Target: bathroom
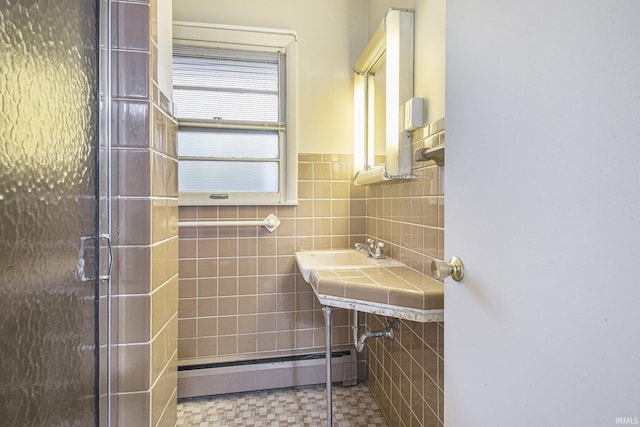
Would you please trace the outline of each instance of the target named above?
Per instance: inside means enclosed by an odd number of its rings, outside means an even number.
[[[26,382],[38,383],[42,374],[52,389],[30,402],[18,381],[2,388],[2,411],[10,425],[85,425],[93,416],[98,425],[176,425],[177,400],[190,367],[323,353],[325,326],[321,306],[296,269],[295,252],[320,249],[350,248],[368,237],[384,243],[387,256],[428,275],[432,262],[460,255],[465,261],[467,275],[460,284],[446,278],[445,322],[402,321],[395,340],[373,339],[363,355],[346,355],[354,376],[364,381],[389,425],[637,425],[640,390],[638,341],[630,338],[639,321],[640,292],[616,265],[632,265],[639,252],[633,240],[640,228],[637,215],[639,144],[633,144],[640,102],[628,94],[640,89],[632,71],[638,68],[638,39],[633,19],[640,10],[630,2],[612,9],[577,2],[516,5],[465,1],[215,1],[215,7],[198,0],[100,1],[101,11],[111,8],[111,26],[102,25],[102,41],[110,35],[110,46],[100,46],[102,67],[110,62],[112,74],[101,81],[98,100],[113,107],[100,110],[100,170],[110,169],[112,180],[99,182],[101,252],[98,275],[110,264],[111,281],[99,280],[97,371],[70,357],[57,374],[56,365],[40,359],[27,348],[27,361],[36,360],[32,369],[8,350],[20,341],[23,315],[15,301],[50,311],[51,317],[26,317],[27,330],[45,330],[65,306],[45,290],[46,298],[8,294],[20,288],[5,283],[47,283],[15,267],[65,274],[56,265],[70,258],[75,270],[78,250],[92,249],[85,239],[79,248],[55,245],[60,239],[55,224],[63,216],[73,217],[83,236],[92,233],[79,215],[91,216],[91,206],[71,206],[67,198],[50,198],[37,190],[47,214],[23,215],[30,211],[11,197],[33,171],[44,171],[64,183],[73,158],[91,163],[91,153],[62,150],[63,155],[43,145],[29,145],[2,158],[32,166],[27,148],[34,150],[36,169],[3,162],[2,214],[15,210],[21,221],[2,218],[3,374],[24,368]],[[171,20],[290,30],[297,34],[297,205],[178,206],[176,133],[179,128],[171,113]],[[432,162],[413,163],[411,179],[385,185],[354,186],[354,63],[390,6],[415,10],[414,96],[425,99],[422,126],[412,132],[412,149],[439,144],[447,133],[446,197],[445,168]],[[44,11],[80,20],[63,7],[86,9],[87,1],[2,6],[3,33],[13,34],[5,17],[21,16],[28,21]],[[92,377],[99,390],[88,404],[98,410],[78,411],[65,400],[61,378]],[[178,222],[258,220],[274,213],[281,222],[276,232],[261,227],[178,227]],[[350,348],[352,319],[347,310],[335,310],[332,345],[337,348]],[[29,251],[5,258],[18,242],[52,241],[40,267]],[[373,314],[360,319],[369,329],[380,329],[386,320]],[[62,85],[46,95],[58,104],[70,103]],[[44,61],[50,83],[70,77]],[[30,232],[31,221],[49,222],[50,232]],[[61,323],[92,323],[91,312]],[[266,374],[247,387],[267,389]],[[3,70],[3,91],[14,86]],[[15,111],[3,92],[3,111]],[[46,84],[18,81],[44,91]],[[51,407],[73,408],[54,416]],[[32,184],[49,183],[44,172]],[[22,119],[15,129],[35,127]],[[90,194],[92,179],[80,179]],[[64,109],[53,121],[65,122]]]

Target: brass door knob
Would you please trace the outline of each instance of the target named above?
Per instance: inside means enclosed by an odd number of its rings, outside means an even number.
[[[464,266],[462,262],[459,258],[454,256],[448,262],[440,261],[432,261],[431,266],[431,273],[433,277],[439,280],[443,279],[449,276],[451,276],[453,280],[457,281],[461,281],[464,276]]]

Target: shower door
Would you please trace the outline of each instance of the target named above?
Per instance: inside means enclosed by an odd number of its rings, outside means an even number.
[[[96,198],[97,81],[96,5],[94,0],[3,0],[0,4],[0,425],[19,426],[95,425],[97,417],[96,398],[96,326],[97,256],[92,249],[96,244],[97,203]]]

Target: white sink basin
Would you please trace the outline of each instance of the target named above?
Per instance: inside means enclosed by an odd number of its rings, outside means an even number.
[[[295,253],[297,264],[305,280],[309,283],[311,270],[344,269],[370,268],[377,267],[388,267],[403,266],[398,262],[388,258],[382,259],[376,259],[369,257],[362,252],[354,249],[345,249],[341,250],[305,251]]]

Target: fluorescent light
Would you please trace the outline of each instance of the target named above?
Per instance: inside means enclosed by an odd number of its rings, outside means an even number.
[[[356,172],[364,169],[366,152],[365,148],[366,140],[366,130],[365,126],[366,114],[366,109],[365,76],[360,74],[354,73],[354,169]]]

